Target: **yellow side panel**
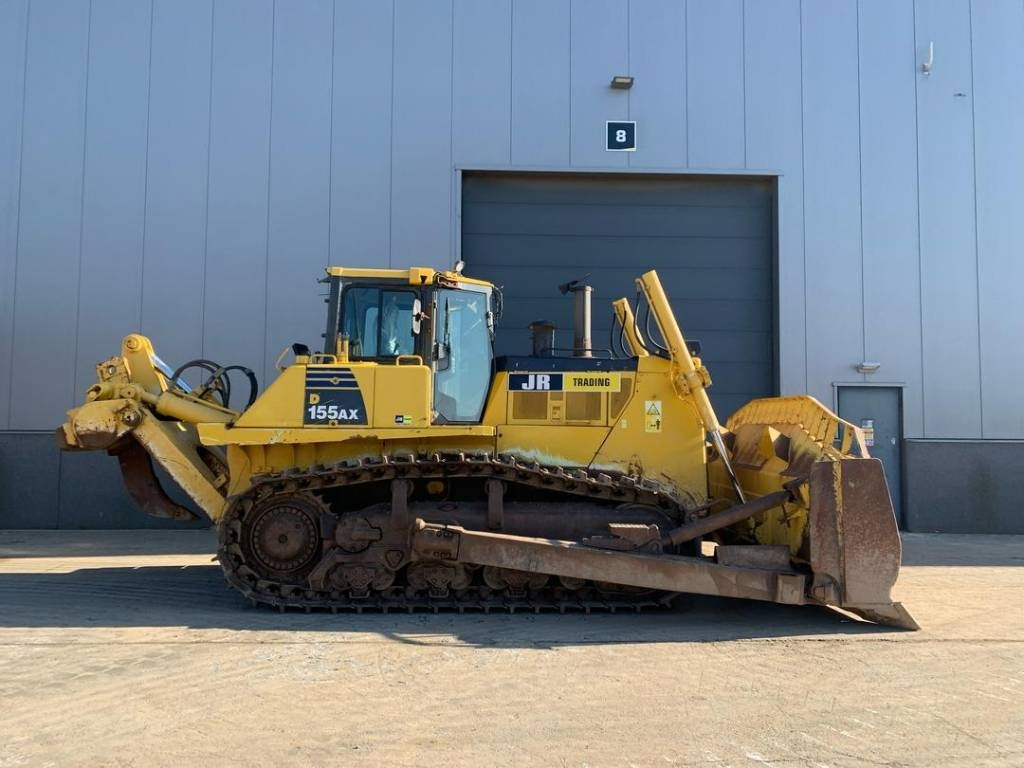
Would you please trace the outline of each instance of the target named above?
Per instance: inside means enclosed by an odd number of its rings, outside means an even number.
[[[336,369],[344,376],[354,376],[358,389],[345,390],[361,400],[365,413],[358,419],[367,423],[305,424],[304,411],[307,407],[307,366],[293,365],[284,370],[251,407],[234,424],[240,428],[250,427],[279,429],[312,428],[328,428],[351,434],[354,429],[364,433],[367,428],[422,429],[429,426],[431,411],[431,370],[425,365],[379,365],[375,363],[346,363],[335,365],[318,365],[314,368],[319,374]],[[355,399],[353,408],[360,403]]]
[[[512,453],[526,461],[535,461],[543,465],[582,467],[588,466],[608,432],[607,426],[526,425],[505,425],[498,430],[497,453]]]
[[[373,405],[371,413],[371,425],[376,428],[417,427],[429,427],[431,414],[431,370],[425,365],[380,365],[375,368],[373,392]]]
[[[210,446],[243,445],[288,445],[341,442],[355,440],[401,441],[406,445],[415,445],[418,441],[451,440],[456,441],[464,438],[493,446],[495,427],[476,425],[449,425],[420,428],[327,427],[282,428],[278,429],[267,427],[237,428],[217,423],[196,425],[202,444]]]
[[[544,465],[583,466],[596,470],[644,477],[672,487],[699,503],[707,499],[706,436],[692,397],[680,397],[672,385],[670,362],[656,356],[639,359],[637,372],[614,373],[618,390],[585,392],[510,391],[506,372],[499,372],[485,414],[485,422],[498,425],[498,453],[514,453]],[[570,404],[569,397],[592,398]],[[584,422],[571,423],[574,416]]]
[[[653,367],[665,366],[665,362],[656,358],[642,358],[632,396],[611,429],[594,460],[594,468],[607,471],[622,471],[672,485],[699,501],[703,501],[707,496],[706,451],[704,430],[695,407],[689,398],[680,398],[673,389],[669,377],[662,370],[644,370]]]
[[[481,423],[496,426],[506,424],[508,420],[507,415],[508,373],[504,371],[499,371],[493,376],[486,402]]]
[[[267,388],[251,407],[235,422],[235,426],[241,427],[301,428],[303,424],[303,397],[306,367],[299,365],[292,365],[285,369]]]

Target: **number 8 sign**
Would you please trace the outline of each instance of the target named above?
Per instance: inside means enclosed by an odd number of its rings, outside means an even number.
[[[607,151],[636,151],[636,121],[607,121],[607,142],[606,147]]]

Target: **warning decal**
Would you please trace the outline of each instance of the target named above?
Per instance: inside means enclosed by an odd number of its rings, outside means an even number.
[[[649,433],[657,433],[662,431],[662,402],[658,400],[644,402],[645,422],[645,431]]]
[[[861,427],[864,438],[864,443],[866,447],[873,447],[875,444],[875,436],[874,419],[861,419]]]

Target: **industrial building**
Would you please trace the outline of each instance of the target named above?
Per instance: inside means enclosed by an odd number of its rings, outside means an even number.
[[[1018,296],[1024,275],[1024,8],[1022,0],[334,0],[9,0],[0,6],[0,528],[181,525],[150,520],[131,509],[112,458],[58,453],[52,432],[94,379],[94,363],[116,354],[123,335],[141,330],[171,366],[197,357],[247,365],[269,380],[281,349],[294,341],[318,345],[325,315],[319,279],[326,265],[446,267],[464,259],[467,274],[492,280],[505,291],[498,351],[527,351],[531,320],[551,319],[569,346],[571,306],[557,285],[585,276],[594,287],[596,344],[605,347],[613,298],[633,295],[633,277],[657,267],[688,337],[700,340],[720,417],[756,396],[808,392],[866,430],[886,470],[902,526],[914,531],[1024,532],[1014,481],[1024,457],[1024,407],[1015,386],[1024,378],[1024,311]]]

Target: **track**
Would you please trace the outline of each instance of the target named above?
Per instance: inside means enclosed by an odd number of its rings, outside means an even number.
[[[218,557],[228,583],[253,603],[284,610],[369,611],[559,611],[633,611],[669,605],[675,595],[586,582],[573,582],[533,574],[421,563],[409,558],[410,519],[403,500],[386,505],[378,494],[369,514],[340,511],[329,499],[377,487],[396,488],[396,481],[477,484],[495,480],[511,488],[548,492],[570,501],[593,502],[611,510],[622,505],[639,505],[680,521],[694,505],[653,482],[599,473],[523,464],[512,457],[462,454],[419,456],[406,454],[257,476],[248,490],[233,499],[219,525]]]

